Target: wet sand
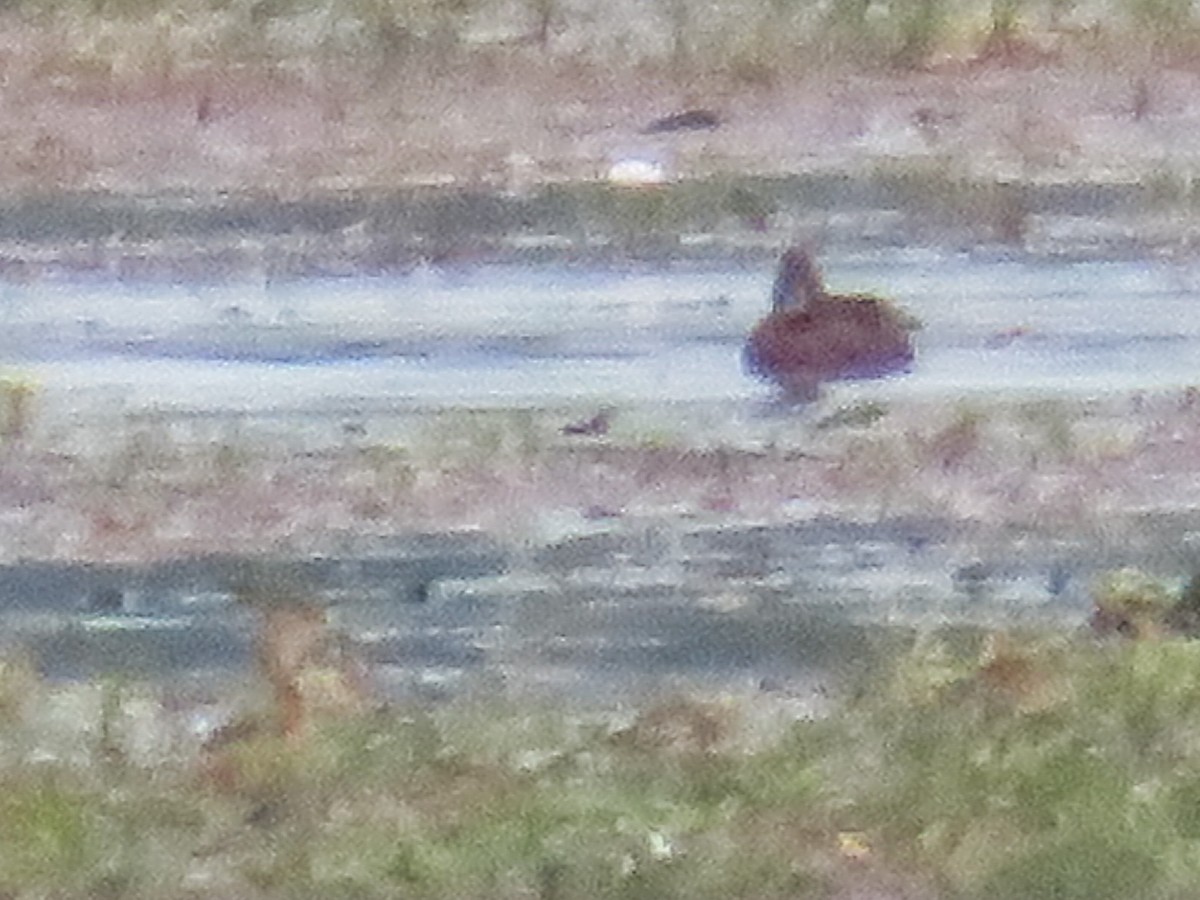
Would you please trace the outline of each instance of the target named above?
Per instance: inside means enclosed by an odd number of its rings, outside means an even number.
[[[1076,629],[1090,613],[1092,585],[1102,572],[1133,565],[1175,583],[1200,569],[1200,484],[1194,476],[1200,413],[1193,391],[1079,401],[1003,399],[952,408],[918,401],[840,404],[830,396],[810,409],[754,419],[723,434],[706,431],[678,410],[656,410],[653,418],[678,436],[672,443],[560,434],[566,412],[513,415],[508,435],[485,450],[455,441],[408,452],[351,435],[342,446],[302,452],[244,432],[240,443],[193,442],[144,430],[89,453],[56,451],[35,434],[6,450],[0,603],[5,611],[7,640],[32,652],[41,670],[57,678],[89,679],[117,667],[162,682],[245,673],[250,665],[247,612],[233,597],[246,573],[274,572],[322,601],[388,696],[442,699],[498,690],[509,696],[564,696],[594,704],[682,691],[764,693],[812,712],[826,688],[871,659],[879,642],[950,624],[988,628]]]

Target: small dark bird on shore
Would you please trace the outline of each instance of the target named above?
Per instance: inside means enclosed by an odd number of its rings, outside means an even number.
[[[869,295],[837,295],[826,292],[818,268],[806,248],[794,247],[784,253],[772,292],[772,312],[751,331],[744,350],[745,367],[753,374],[776,383],[795,399],[815,399],[820,383],[831,380],[875,378],[907,369],[915,357],[910,333],[918,327],[915,320],[884,299]]]
[[[659,118],[650,123],[642,130],[642,134],[658,134],[682,131],[715,130],[723,123],[718,113],[705,109],[692,109]]]
[[[561,434],[568,436],[577,436],[600,437],[604,436],[608,433],[611,423],[612,409],[604,408],[591,418],[577,422],[567,424],[561,428]]]

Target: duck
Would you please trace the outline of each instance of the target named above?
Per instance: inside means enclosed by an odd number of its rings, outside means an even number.
[[[791,399],[815,400],[821,384],[827,381],[878,378],[910,369],[915,357],[912,334],[920,325],[914,318],[884,298],[862,294],[841,295],[828,293],[811,250],[802,246],[793,246],[784,251],[772,291],[772,312],[756,324],[749,335],[744,350],[744,362],[749,373],[778,385]]]

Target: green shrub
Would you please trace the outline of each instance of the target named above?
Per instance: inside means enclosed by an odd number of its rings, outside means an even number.
[[[1107,644],[1020,637],[996,647],[995,639],[952,634],[922,641],[897,661],[898,668],[839,722],[852,727],[860,751],[832,771],[830,782],[852,789],[843,798],[859,826],[871,829],[891,852],[916,861],[965,897],[1172,897],[1200,874],[1191,848],[1200,828],[1200,769],[1192,759],[1200,723],[1200,643],[1178,639]],[[1037,704],[1023,704],[1010,688],[1020,670],[1020,686],[1056,684]],[[860,772],[855,781],[842,772]]]
[[[28,434],[34,420],[35,407],[38,391],[36,384],[28,377],[9,375],[0,377],[0,442],[9,442],[20,439]]]

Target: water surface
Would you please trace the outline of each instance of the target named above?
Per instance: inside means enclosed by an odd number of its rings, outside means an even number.
[[[606,403],[756,401],[770,397],[770,388],[746,376],[740,363],[744,334],[767,308],[771,268],[691,264],[603,267],[491,265],[457,269],[421,268],[406,276],[195,285],[74,278],[5,287],[0,294],[0,359],[38,378],[54,408],[77,412],[157,410],[200,414],[318,412],[384,407],[426,409],[556,405],[577,401]],[[824,266],[832,289],[876,291],[895,298],[924,322],[913,372],[857,388],[885,396],[946,396],[1003,391],[1075,394],[1178,387],[1195,382],[1200,349],[1200,323],[1190,273],[1175,265],[1145,262],[1046,261],[917,250],[827,257]]]
[[[690,264],[601,268],[489,266],[417,270],[407,276],[216,284],[175,284],[75,278],[0,288],[0,360],[40,381],[48,414],[111,429],[114,413],[275,419],[288,435],[310,423],[391,410],[403,414],[492,407],[688,404],[711,415],[706,429],[737,431],[751,410],[769,407],[772,390],[742,372],[743,336],[767,308],[772,268]],[[343,624],[372,646],[373,660],[417,681],[434,671],[459,672],[529,666],[534,653],[549,653],[546,678],[580,678],[592,689],[623,672],[732,672],[740,678],[804,669],[809,663],[761,638],[786,619],[791,650],[813,644],[809,618],[827,597],[835,620],[904,621],[910,616],[970,618],[991,609],[1004,618],[1081,619],[1093,560],[1075,546],[1005,566],[978,562],[953,534],[928,552],[901,531],[872,548],[859,537],[815,542],[813,554],[788,563],[800,545],[792,532],[716,533],[730,547],[662,553],[647,566],[631,565],[624,541],[643,546],[616,524],[613,559],[550,577],[539,568],[489,581],[392,578],[371,590],[351,584],[364,607],[341,606]],[[924,321],[913,371],[882,381],[835,387],[844,396],[955,398],[1005,393],[1078,396],[1107,392],[1180,387],[1197,381],[1200,335],[1195,296],[1186,270],[1155,263],[1042,261],[918,250],[828,257],[824,266],[833,289],[887,293]],[[17,566],[10,605],[23,610],[42,595],[66,605],[40,633],[45,665],[69,678],[143,657],[161,668],[247,663],[241,625],[224,621],[232,601],[220,586],[151,587],[142,573],[49,573],[72,588],[16,591],[37,573]],[[729,560],[761,560],[769,580],[719,575]],[[120,628],[60,630],[64,621],[112,611]],[[220,600],[211,608],[194,604],[205,590]],[[618,589],[631,573],[649,583]],[[555,622],[553,636],[527,628]],[[710,538],[683,533],[681,545]]]

